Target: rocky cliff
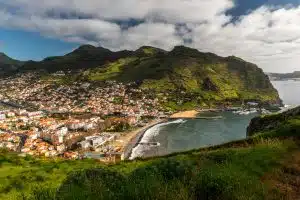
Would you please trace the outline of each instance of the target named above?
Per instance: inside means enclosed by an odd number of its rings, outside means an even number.
[[[300,106],[295,108],[294,108],[287,111],[279,114],[275,114],[266,116],[262,116],[254,118],[251,120],[250,124],[247,129],[247,134],[248,136],[252,136],[258,133],[266,131],[273,130],[283,125],[288,121],[291,119],[299,118],[300,116]]]

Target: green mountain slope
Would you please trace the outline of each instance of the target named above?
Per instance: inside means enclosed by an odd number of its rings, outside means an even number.
[[[293,200],[299,197],[300,162],[299,158],[300,152],[299,148],[300,134],[300,117],[298,109],[282,114],[263,117],[271,123],[276,123],[280,118],[280,124],[269,129],[259,130],[247,139],[233,142],[218,146],[169,155],[164,157],[124,162],[114,165],[107,166],[91,160],[73,161],[39,159],[30,157],[22,158],[13,153],[9,153],[4,151],[0,152],[0,199],[35,199],[44,200],[59,199],[70,200],[103,199],[107,200],[132,199],[166,200],[170,199],[193,200],[200,199],[207,200],[220,199],[229,200],[233,199],[240,200],[246,200],[250,199],[261,200],[269,199],[278,200],[282,199]]]
[[[173,105],[182,102],[178,104],[184,104],[192,101],[196,104],[223,103],[227,101],[231,102],[235,101],[248,100],[268,101],[273,103],[279,102],[279,98],[278,94],[263,71],[255,65],[234,57],[223,58],[211,53],[202,53],[196,50],[182,46],[178,46],[168,53],[151,47],[143,47],[135,52],[131,55],[90,70],[86,70],[83,74],[86,80],[94,81],[115,80],[125,82],[139,82],[141,88],[146,89],[155,93],[169,93],[169,102],[174,100]]]
[[[100,66],[108,62],[114,61],[124,56],[126,56],[130,53],[129,51],[111,52],[110,50],[100,47],[95,47],[91,45],[84,45],[73,51],[63,56],[49,57],[39,62],[30,61],[26,63],[21,69],[22,71],[33,70],[44,70],[48,72],[55,72],[61,70],[75,70],[95,67]]]
[[[137,82],[140,88],[157,97],[165,100],[165,107],[171,110],[182,110],[194,108],[198,106],[205,107],[232,104],[236,104],[240,105],[243,101],[257,101],[271,103],[281,103],[278,94],[263,71],[255,65],[233,56],[229,57],[221,57],[211,53],[202,53],[195,49],[182,46],[177,46],[173,50],[168,52],[161,49],[148,46],[144,46],[135,51],[123,51],[113,52],[105,48],[88,45],[84,45],[64,56],[50,57],[39,62],[31,61],[25,62],[22,66],[17,68],[20,73],[28,71],[42,71],[44,74],[43,78],[47,79],[47,74],[61,70],[70,72],[67,78],[64,76],[62,83],[70,83],[74,80],[96,82],[110,80],[114,80],[124,82]]]
[[[3,74],[15,72],[19,67],[23,65],[23,62],[21,61],[15,60],[9,57],[3,53],[0,52],[0,75]]]

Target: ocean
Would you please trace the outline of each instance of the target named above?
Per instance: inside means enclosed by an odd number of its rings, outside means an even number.
[[[232,141],[246,138],[246,129],[251,119],[258,114],[242,115],[237,115],[230,112],[222,112],[220,113],[214,113],[215,115],[222,116],[222,119],[209,120],[199,119],[190,119],[184,120],[180,119],[156,125],[146,131],[141,142],[145,143],[150,142],[155,142],[159,144],[158,146],[144,145],[137,145],[132,151],[130,159],[134,159],[138,157],[148,157],[166,155],[171,153],[185,151],[205,147],[221,144]],[[295,106],[300,104],[300,81],[295,81],[289,80],[287,81],[273,81],[272,83],[277,90],[284,104]]]

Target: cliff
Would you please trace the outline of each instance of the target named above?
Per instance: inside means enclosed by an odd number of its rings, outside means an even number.
[[[292,119],[296,119],[300,118],[300,106],[295,108],[294,108],[282,113],[278,114],[263,116],[257,117],[252,119],[247,129],[247,134],[248,136],[252,136],[258,134],[262,132],[273,130],[288,124],[288,122]]]

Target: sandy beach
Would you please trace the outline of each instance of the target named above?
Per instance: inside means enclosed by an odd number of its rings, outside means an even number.
[[[123,134],[111,143],[111,145],[116,149],[117,147],[122,154],[125,159],[128,157],[132,149],[133,148],[134,148],[140,139],[143,135],[144,132],[149,128],[159,123],[163,122],[163,120],[155,120],[151,121],[145,126],[134,130]]]
[[[195,110],[191,110],[189,111],[185,111],[176,113],[170,116],[170,118],[174,119],[181,118],[192,118],[196,117],[199,113],[200,112]]]

